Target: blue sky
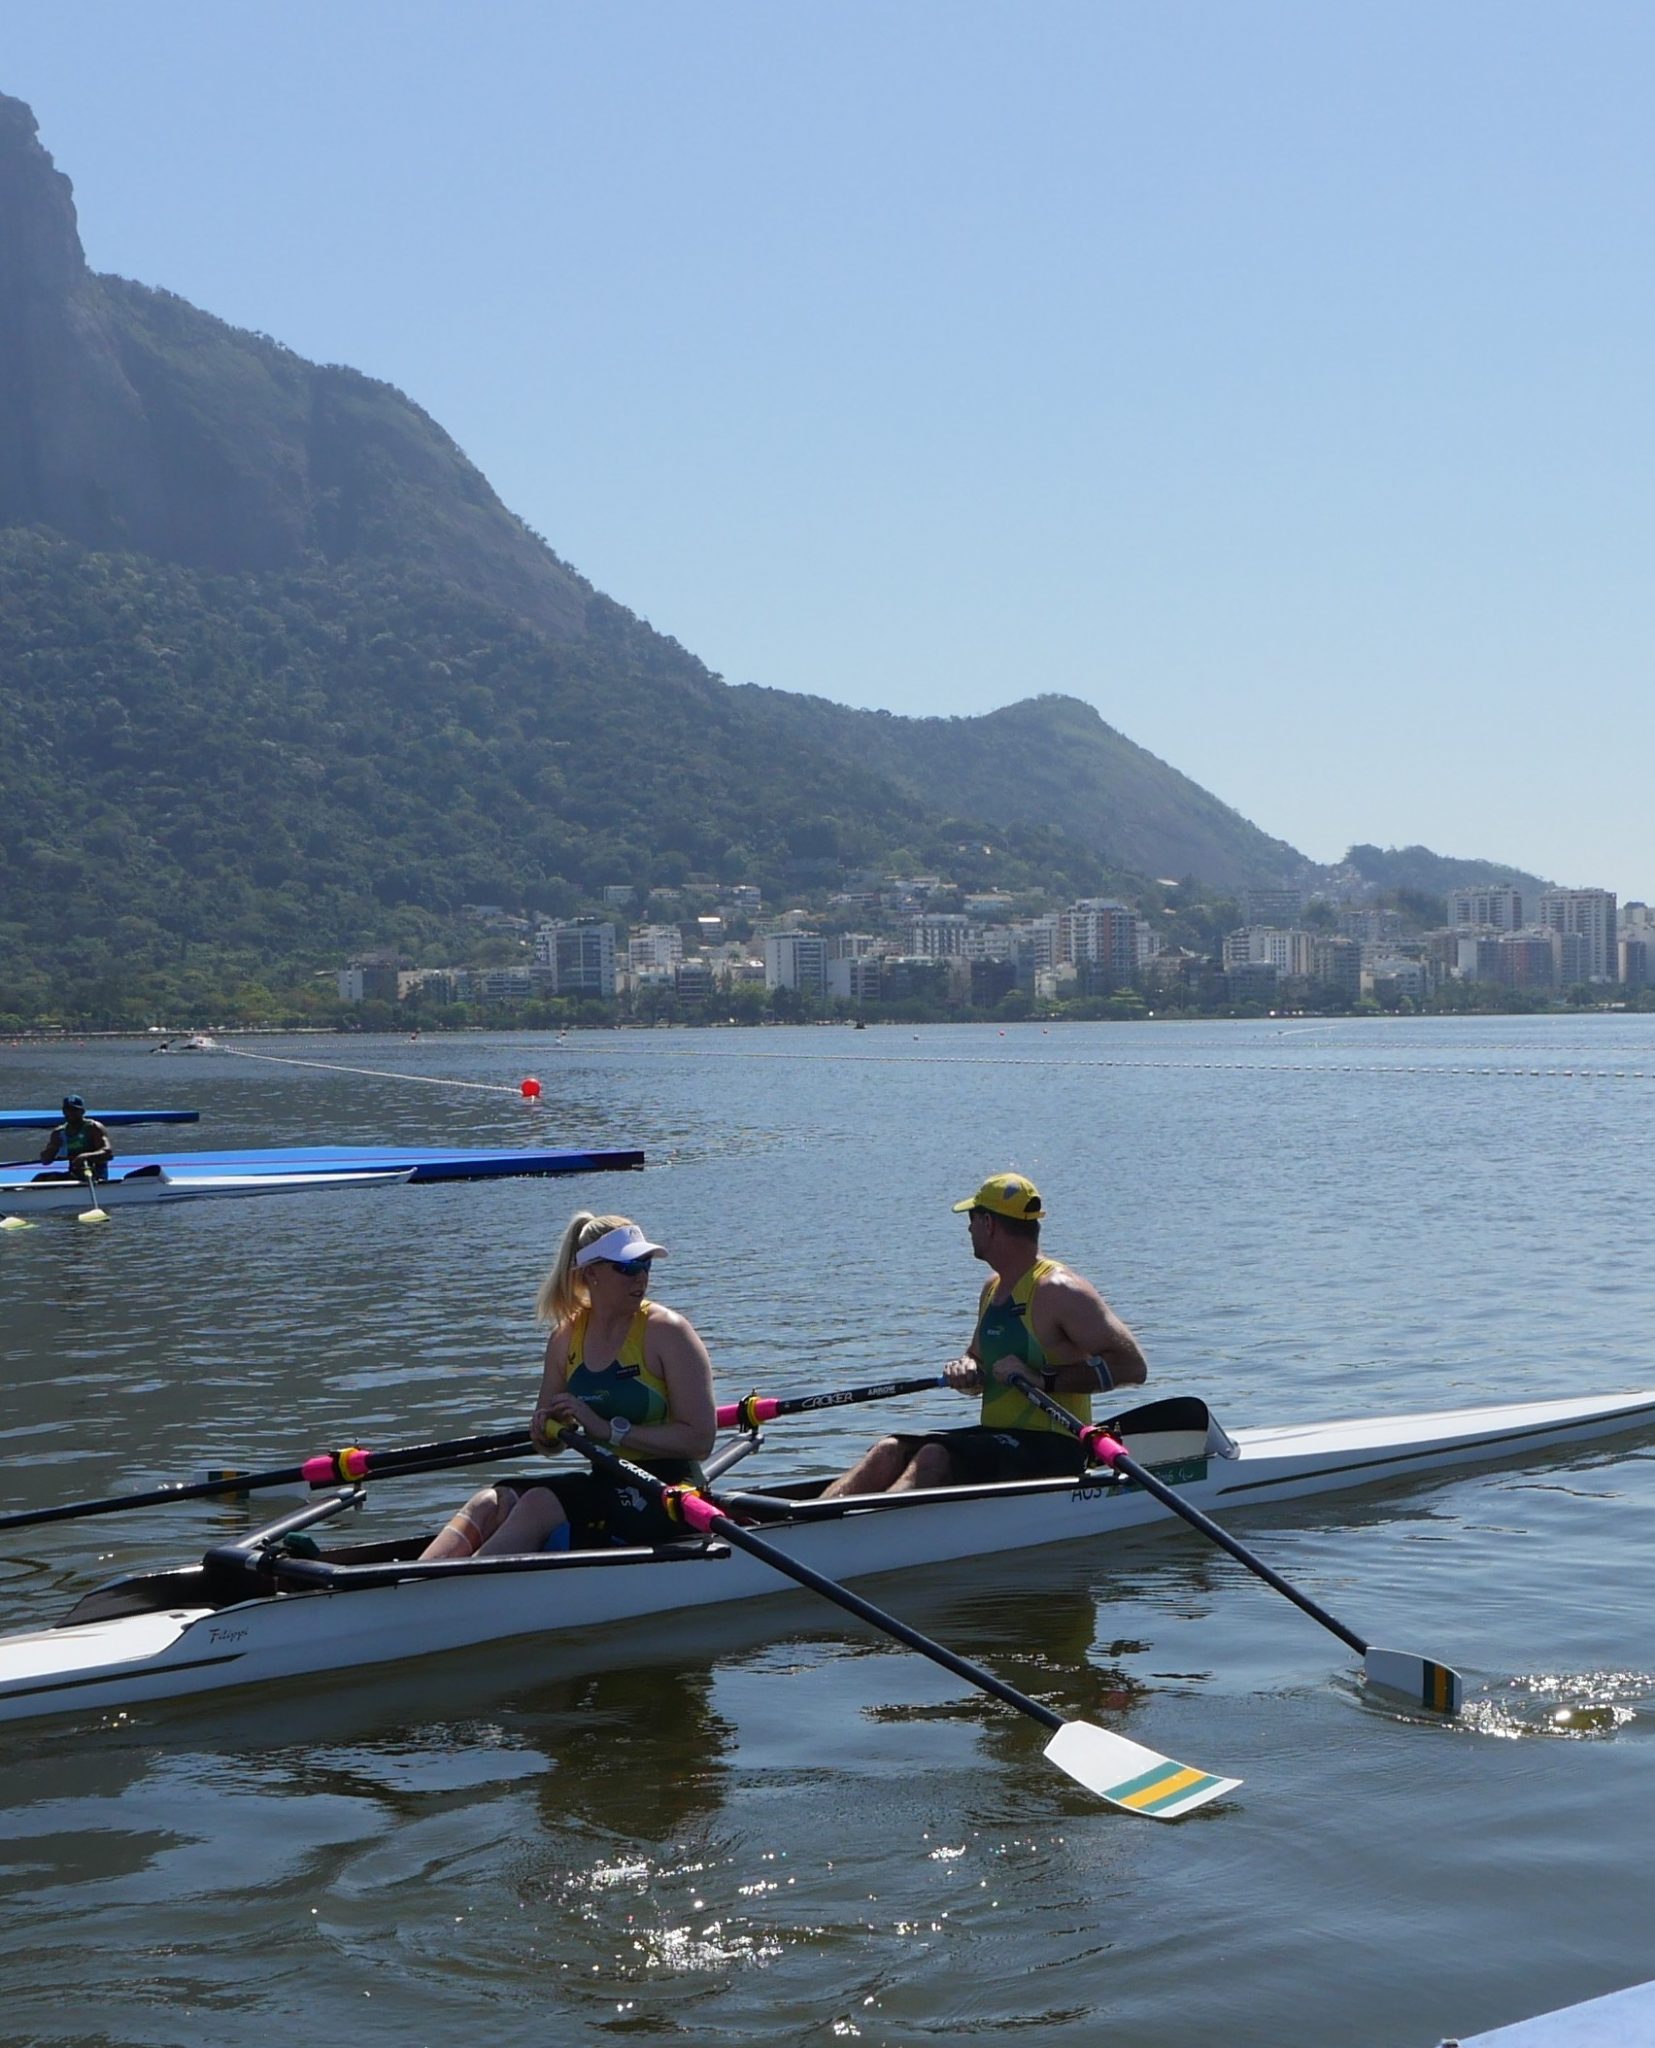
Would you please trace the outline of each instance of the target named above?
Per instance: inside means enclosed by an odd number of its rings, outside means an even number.
[[[12,0],[0,39],[0,89],[28,100],[75,191],[89,260],[398,384],[448,428],[506,498],[575,567],[729,677],[912,714],[974,713],[1042,691],[1064,691],[1316,859],[1363,839],[1509,861],[1562,881],[1655,896],[1647,817],[1655,748],[1652,412],[1655,408],[1655,10],[1619,2],[1142,0],[878,0],[234,0]]]

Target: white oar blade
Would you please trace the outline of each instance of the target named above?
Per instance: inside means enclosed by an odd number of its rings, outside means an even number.
[[[1053,1763],[1100,1798],[1127,1811],[1165,1820],[1176,1819],[1238,1787],[1242,1780],[1216,1776],[1172,1760],[1144,1746],[1081,1721],[1066,1722],[1053,1736],[1043,1752]]]
[[[93,1207],[78,1213],[77,1220],[83,1224],[104,1223],[109,1220],[107,1212],[97,1207]]]
[[[36,1227],[30,1220],[12,1215],[8,1215],[0,1219],[0,1230],[18,1231]]]
[[[1447,1716],[1458,1715],[1463,1702],[1463,1682],[1455,1670],[1408,1653],[1370,1646],[1364,1658],[1364,1674],[1368,1684],[1417,1708]]]

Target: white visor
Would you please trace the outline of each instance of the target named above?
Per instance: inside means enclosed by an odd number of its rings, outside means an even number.
[[[578,1269],[600,1261],[621,1264],[646,1257],[662,1255],[666,1248],[649,1241],[635,1225],[630,1224],[612,1230],[576,1252],[574,1263]]]

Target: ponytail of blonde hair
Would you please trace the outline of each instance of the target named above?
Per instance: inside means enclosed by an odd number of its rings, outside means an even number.
[[[609,1232],[621,1228],[637,1229],[631,1218],[618,1215],[598,1215],[583,1211],[575,1213],[563,1233],[553,1265],[538,1291],[535,1306],[536,1319],[555,1326],[571,1321],[575,1315],[590,1307],[590,1292],[574,1261],[578,1252]]]

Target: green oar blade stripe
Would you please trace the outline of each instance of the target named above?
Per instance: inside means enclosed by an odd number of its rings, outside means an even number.
[[[1177,1763],[1170,1762],[1110,1788],[1107,1797],[1136,1811],[1152,1813],[1165,1810],[1202,1795],[1221,1781],[1216,1777]]]

